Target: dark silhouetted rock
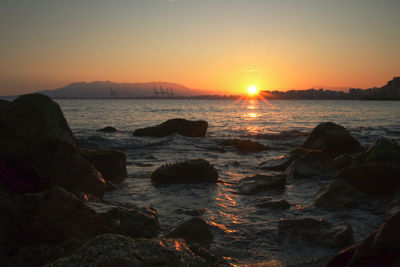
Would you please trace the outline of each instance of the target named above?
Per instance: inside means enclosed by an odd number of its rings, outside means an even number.
[[[120,183],[123,179],[127,177],[126,160],[125,153],[119,150],[115,149],[108,149],[106,150],[83,150],[82,155],[101,173],[103,177],[106,181],[110,181],[114,183]]]
[[[192,160],[188,160],[171,164],[165,164],[155,170],[151,175],[151,179],[154,184],[160,184],[183,183],[213,183],[217,182],[218,177],[218,173],[216,169],[207,161],[203,159],[194,159]]]
[[[354,208],[360,205],[363,200],[367,197],[362,193],[358,191],[353,187],[346,182],[340,179],[335,179],[324,184],[317,194],[314,203],[315,206],[321,209],[332,211],[337,211],[341,210]]]
[[[108,232],[120,234],[134,238],[149,238],[157,236],[160,230],[160,225],[158,219],[158,215],[156,210],[152,208],[131,206],[133,207],[122,207],[108,204],[87,202],[87,205],[97,212],[95,213],[101,218],[104,228],[103,232]]]
[[[326,153],[333,158],[345,153],[351,153],[355,152],[361,148],[360,143],[356,139],[351,136],[345,128],[341,126],[331,122],[326,122],[318,125],[314,128],[310,135],[301,147],[313,150],[320,150]]]
[[[400,186],[400,146],[393,140],[382,138],[377,140],[372,146],[362,153],[361,152],[351,165],[341,171],[336,177],[344,180],[358,190],[372,196],[378,196],[376,195],[387,196],[392,195]]]
[[[105,132],[115,132],[119,131],[115,128],[110,126],[108,126],[101,129],[96,130],[98,131]]]
[[[334,165],[336,169],[342,169],[349,166],[353,162],[353,158],[350,154],[346,153],[339,156],[334,159]]]
[[[172,238],[183,238],[186,242],[191,243],[199,243],[206,246],[209,246],[212,240],[213,236],[211,232],[211,228],[206,221],[205,221],[200,217],[194,217],[186,221],[179,224],[170,232],[165,237]]]
[[[13,166],[14,170],[23,175],[24,180],[15,183],[2,177],[2,182],[15,191],[21,193],[26,193],[45,190],[54,186],[60,186],[68,190],[88,192],[100,197],[104,194],[106,186],[102,177],[81,155],[71,131],[58,104],[46,96],[38,94],[31,94],[22,96],[11,102],[2,106],[0,114],[0,158],[5,160]]]
[[[294,160],[286,170],[285,173],[290,176],[296,179],[308,178],[317,176],[321,177],[322,176],[332,176],[336,173],[332,162],[324,152],[318,151],[308,151],[298,158]]]
[[[244,152],[257,152],[266,150],[270,149],[268,147],[258,142],[249,140],[233,139],[229,140],[225,140],[220,143],[221,145],[226,146],[235,146],[239,151]]]
[[[201,137],[205,136],[208,127],[208,123],[202,120],[194,121],[190,121],[185,119],[178,118],[172,119],[166,121],[159,125],[145,128],[138,129],[134,131],[133,135],[138,136],[144,136],[163,137],[177,133],[184,136],[191,137]]]
[[[311,133],[294,130],[290,130],[288,131],[283,131],[277,134],[258,134],[257,133],[256,138],[271,140],[287,140],[296,138],[301,137],[307,136]]]
[[[286,174],[281,174],[277,175],[256,175],[251,177],[247,177],[240,180],[237,185],[240,194],[249,195],[254,194],[268,190],[283,190],[286,184],[287,178]]]
[[[121,266],[168,266],[172,267],[187,266],[208,266],[207,262],[202,258],[194,254],[186,245],[183,241],[176,240],[154,239],[133,239],[124,236],[113,234],[105,234],[96,237],[90,240],[69,256],[58,260],[46,266],[49,267],[67,266],[88,267]]]
[[[204,214],[207,210],[208,209],[183,209],[179,208],[174,210],[174,213],[179,214],[183,214],[191,216],[200,216]]]
[[[349,225],[344,223],[338,225],[334,225],[328,222],[322,220],[318,220],[310,218],[300,218],[302,219],[288,220],[280,220],[278,224],[278,238],[281,240],[287,237],[292,238],[300,238],[308,242],[321,245],[323,246],[341,248],[347,246],[353,242],[352,236],[353,234],[352,227]]]
[[[107,185],[106,190],[108,192],[113,191],[117,189],[117,186],[111,182],[106,180],[106,187]]]
[[[397,213],[389,218],[377,231],[362,241],[351,246],[340,252],[328,263],[327,267],[357,266],[398,266],[400,259],[400,213]]]
[[[255,206],[259,208],[267,208],[277,210],[285,210],[290,208],[290,203],[289,203],[285,200],[273,200],[269,198],[265,199],[261,199],[256,202]]]
[[[0,242],[4,249],[11,251],[19,249],[23,246],[42,243],[61,243],[73,238],[77,238],[81,240],[85,240],[101,232],[102,225],[95,211],[74,196],[74,195],[59,187],[57,187],[41,193],[27,194],[1,203],[0,210],[1,217],[6,219],[0,222],[0,228],[2,239]]]

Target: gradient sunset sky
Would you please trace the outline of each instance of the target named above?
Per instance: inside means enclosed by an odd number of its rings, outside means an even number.
[[[143,82],[164,81],[180,83],[191,88],[212,90],[216,93],[241,93],[250,85],[269,90],[304,89],[314,87],[355,87],[366,88],[383,85],[394,76],[400,75],[400,0],[230,0],[111,0],[1,0],[0,13],[0,95],[23,93],[60,87],[72,82],[83,81],[108,80],[119,82]]]

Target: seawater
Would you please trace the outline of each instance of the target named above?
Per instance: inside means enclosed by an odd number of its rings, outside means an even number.
[[[317,209],[311,205],[315,195],[326,180],[289,180],[285,192],[281,194],[267,192],[250,196],[238,195],[236,187],[237,180],[252,175],[270,173],[262,169],[263,164],[278,162],[293,148],[303,143],[306,136],[282,138],[276,137],[280,133],[293,130],[308,133],[320,122],[332,121],[345,127],[365,146],[371,145],[377,137],[384,136],[400,141],[400,103],[393,101],[310,101],[296,100],[292,101],[230,100],[173,100],[163,99],[141,100],[56,100],[60,105],[73,132],[82,148],[106,148],[115,147],[124,151],[127,156],[128,179],[115,191],[107,193],[105,198],[110,201],[153,207],[157,209],[162,230],[161,236],[177,223],[190,218],[190,215],[180,214],[177,209],[203,211],[203,216],[213,227],[214,238],[210,251],[234,264],[250,264],[263,262],[285,266],[330,257],[339,251],[296,240],[277,241],[277,223],[282,219],[309,217],[326,220],[334,223],[347,222],[353,227],[355,242],[365,238],[381,224],[385,216],[382,206],[382,200],[377,200],[362,208],[339,212],[329,212]],[[216,184],[153,186],[150,180],[151,172],[162,164],[190,158],[205,158],[216,167],[223,182]],[[175,135],[162,138],[135,137],[131,134],[135,129],[155,125],[172,118],[200,119],[208,121],[209,126],[206,136],[202,138],[191,138]],[[254,140],[269,146],[270,150],[257,153],[241,153],[232,148],[221,149],[217,144],[222,140],[233,138]],[[255,201],[267,197],[286,200],[292,205],[289,210],[283,211],[255,208]],[[120,130],[115,133],[104,133],[95,131],[106,126],[112,126]]]

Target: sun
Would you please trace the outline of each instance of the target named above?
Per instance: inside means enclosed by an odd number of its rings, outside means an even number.
[[[254,95],[258,93],[258,89],[254,86],[250,86],[247,90],[248,90],[248,94],[250,95]]]

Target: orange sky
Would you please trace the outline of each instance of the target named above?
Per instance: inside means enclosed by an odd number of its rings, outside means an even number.
[[[0,46],[0,95],[23,93],[60,87],[72,82],[83,81],[108,80],[119,82],[142,82],[161,81],[176,82],[192,88],[211,90],[215,93],[235,94],[243,92],[250,84],[266,90],[304,89],[321,86],[330,87],[358,87],[365,88],[383,85],[394,76],[400,75],[400,15],[400,1],[392,0],[375,1],[371,0],[334,1],[306,0],[189,1],[185,0],[132,1],[124,0],[109,1],[103,0],[39,1],[23,0],[17,1],[5,0],[0,11],[0,28],[2,35]]]

